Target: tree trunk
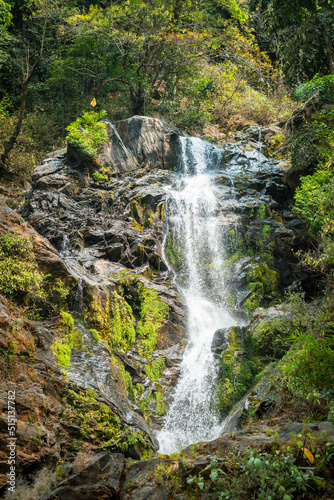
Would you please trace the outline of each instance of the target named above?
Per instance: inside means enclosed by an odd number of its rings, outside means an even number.
[[[138,88],[135,92],[131,86],[130,89],[130,109],[133,115],[140,115],[142,112],[144,107],[145,101],[144,92],[141,84],[139,84]]]
[[[9,154],[13,148],[17,138],[21,130],[23,120],[25,111],[29,83],[35,72],[39,64],[39,61],[34,64],[30,73],[25,75],[24,78],[22,93],[21,103],[19,116],[13,133],[9,139],[4,142],[4,150],[0,157],[0,176],[5,170],[5,165],[7,161]]]
[[[328,60],[328,62],[329,70],[330,74],[334,74],[334,64],[333,51],[333,47],[329,32],[329,28],[328,24],[325,20],[323,23],[323,32],[325,43]],[[328,4],[328,0],[321,0],[321,6],[323,11],[325,12],[328,10],[329,6]]]

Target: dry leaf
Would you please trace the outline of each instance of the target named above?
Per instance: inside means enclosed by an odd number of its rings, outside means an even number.
[[[302,448],[302,450],[306,456],[309,460],[312,465],[314,461],[314,457],[313,455],[308,449],[304,448]]]

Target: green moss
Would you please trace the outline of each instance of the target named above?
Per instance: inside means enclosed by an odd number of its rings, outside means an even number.
[[[58,326],[57,338],[54,341],[50,349],[57,358],[59,365],[66,367],[69,366],[72,349],[88,352],[88,348],[85,344],[83,333],[80,329],[74,326],[74,320],[71,314],[65,311],[61,311]]]
[[[145,211],[143,207],[140,204],[137,197],[133,197],[130,203],[130,209],[132,217],[134,218],[137,223],[142,224],[144,220]]]
[[[257,212],[257,216],[261,221],[265,216],[265,205],[263,204],[261,204],[258,209]]]
[[[168,233],[165,250],[166,252],[167,257],[172,267],[177,270],[181,268],[183,260],[183,249],[181,244],[174,239],[170,233]]]
[[[227,349],[222,353],[221,358],[220,376],[215,389],[215,398],[217,410],[223,415],[226,414],[233,404],[246,394],[253,384],[255,377],[262,369],[262,365],[256,357],[245,356],[243,349],[243,339],[237,329],[231,328],[230,330]]]
[[[57,358],[58,362],[58,364],[65,367],[69,366],[70,363],[71,349],[68,345],[62,343],[56,340],[53,344],[51,349],[53,353]]]
[[[264,302],[268,303],[279,296],[277,290],[280,284],[280,277],[279,273],[273,270],[269,269],[266,263],[255,264],[254,259],[252,262],[252,270],[248,272],[247,279],[252,292],[249,298],[245,301],[243,306],[249,314],[252,314],[256,308],[257,308]]]
[[[118,359],[114,357],[114,361],[117,366],[118,366],[122,379],[125,388],[127,392],[135,403],[137,402],[137,390],[135,386],[133,385],[132,378],[129,372],[126,371],[124,366],[122,362]]]
[[[115,349],[124,349],[125,351],[131,349],[137,337],[137,345],[139,353],[149,359],[157,343],[159,331],[169,315],[169,308],[167,304],[160,299],[158,293],[154,290],[148,289],[138,280],[137,276],[127,272],[123,272],[118,275],[114,275],[114,278],[118,279],[118,292],[114,291],[111,302],[108,301],[104,310],[94,298],[90,307],[86,309],[85,318],[93,328],[102,338],[106,340],[109,346]]]
[[[85,308],[84,317],[85,322],[89,324],[92,328],[99,332],[102,330],[104,321],[104,312],[100,302],[93,296],[88,307]]]
[[[156,291],[148,289],[141,283],[138,284],[138,289],[140,300],[140,315],[141,319],[138,324],[136,330],[139,337],[138,349],[141,354],[146,357],[150,357],[151,354],[156,345],[159,331],[164,322],[169,317],[169,308],[167,304],[162,301]]]
[[[112,324],[109,339],[109,343],[113,348],[118,349],[122,348],[126,351],[132,348],[135,341],[136,334],[134,326],[135,321],[131,307],[124,298],[115,291],[113,293],[113,300],[111,308],[112,314]]]
[[[85,312],[85,319],[92,328],[92,336],[95,336],[95,343],[101,339],[105,341],[112,349],[122,349],[126,351],[132,348],[134,343],[136,334],[135,329],[135,319],[133,315],[131,307],[123,297],[114,291],[111,298],[113,300],[107,299],[105,308],[94,298]]]
[[[163,398],[164,400],[163,392],[159,391],[155,393],[156,407],[156,414],[159,416],[164,416],[167,410],[167,405],[165,404]]]
[[[91,442],[109,451],[116,451],[125,452],[131,446],[138,445],[142,450],[152,448],[142,431],[136,432],[132,430],[123,424],[118,416],[105,404],[97,401],[98,393],[88,389],[84,392],[68,391],[67,402],[73,411],[67,411],[65,417],[67,422],[80,426],[80,439]]]
[[[146,363],[145,367],[145,371],[148,377],[153,381],[160,379],[166,367],[165,364],[165,358],[161,356],[157,357],[152,363],[153,364],[147,363]]]
[[[286,319],[279,319],[275,318],[273,319],[268,319],[260,322],[255,328],[252,334],[249,342],[249,346],[253,353],[259,356],[263,356],[272,357],[279,360],[287,351],[291,344],[288,339],[290,338],[295,328],[292,320]]]

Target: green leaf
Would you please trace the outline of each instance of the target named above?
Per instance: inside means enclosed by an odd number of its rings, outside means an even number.
[[[218,476],[218,472],[214,470],[213,470],[210,475],[210,477],[213,483],[214,482],[215,482]]]

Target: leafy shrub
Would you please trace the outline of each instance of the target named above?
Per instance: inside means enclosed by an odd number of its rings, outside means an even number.
[[[108,182],[109,178],[109,174],[110,170],[109,168],[101,167],[102,168],[98,171],[95,171],[92,175],[93,179],[97,182],[99,181],[104,182]]]
[[[333,153],[334,141],[334,106],[325,106],[320,113],[314,114],[312,124],[308,125],[312,129],[316,139],[316,143],[315,148],[319,162],[317,168],[313,174],[301,178],[301,186],[296,190],[295,199],[295,210],[301,217],[309,223],[309,231],[321,237],[321,253],[318,257],[309,255],[307,260],[309,264],[321,267],[332,266],[334,262],[334,245],[333,241],[334,229],[333,191],[334,185],[333,181],[334,163]]]
[[[311,80],[301,84],[296,89],[294,93],[295,98],[299,101],[302,100],[306,101],[313,96],[317,95],[318,99],[324,101],[328,102],[332,102],[334,95],[334,75],[327,75],[320,77],[317,73]]]
[[[105,124],[99,121],[107,114],[103,111],[99,113],[91,111],[83,113],[83,116],[78,118],[65,129],[70,133],[67,137],[67,142],[78,149],[81,154],[94,157],[98,150],[108,138]]]
[[[249,455],[243,456],[237,451],[231,452],[222,458],[215,456],[211,457],[210,464],[196,476],[191,476],[187,481],[192,493],[197,492],[199,498],[222,499],[230,499],[234,498],[243,499],[272,500],[276,499],[289,500],[293,498],[302,498],[305,491],[315,485],[323,486],[322,479],[314,475],[312,470],[302,468],[295,465],[295,459],[290,453],[282,454],[278,451],[273,455],[252,450]]]
[[[11,234],[0,235],[0,292],[12,298],[19,299],[23,299],[28,297],[35,298],[40,298],[46,295],[43,287],[46,276],[39,272],[35,257],[31,240],[28,236],[21,236],[17,233]]]
[[[285,374],[288,387],[294,392],[298,392],[307,399],[319,395],[326,398],[331,403],[334,393],[333,387],[334,373],[334,323],[328,322],[328,331],[317,334],[315,333],[297,331],[291,336],[295,349],[281,369]]]

